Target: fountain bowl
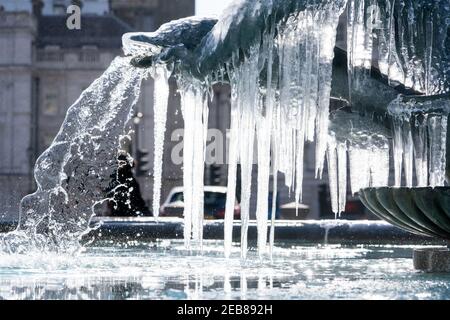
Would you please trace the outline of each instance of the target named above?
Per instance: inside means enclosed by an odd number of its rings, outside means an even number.
[[[450,241],[450,187],[444,187],[404,188],[382,187],[380,188],[368,188],[360,191],[360,198],[364,205],[374,214],[380,218],[402,229],[412,233]]]

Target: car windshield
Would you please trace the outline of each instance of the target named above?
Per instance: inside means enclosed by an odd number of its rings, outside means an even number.
[[[170,201],[170,203],[179,202],[179,201],[184,202],[184,199],[183,192],[177,192],[179,193],[174,193],[171,198]]]
[[[220,206],[224,207],[226,202],[226,193],[214,192],[205,192],[204,195],[204,202],[205,206]],[[171,203],[178,202],[184,202],[184,197],[183,192],[178,192],[174,194],[173,194],[170,200]]]

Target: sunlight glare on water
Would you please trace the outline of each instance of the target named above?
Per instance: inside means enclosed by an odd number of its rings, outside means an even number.
[[[231,259],[223,258],[223,241],[205,241],[203,255],[198,252],[186,250],[183,241],[166,240],[145,244],[134,242],[113,246],[106,243],[87,248],[84,252],[74,256],[63,256],[55,254],[36,254],[32,256],[0,254],[0,299],[289,299],[450,299],[450,275],[430,275],[414,271],[411,261],[413,246],[301,246],[290,243],[279,244],[274,248],[273,263],[259,260],[256,248],[250,248],[249,256],[253,259],[241,260],[239,245],[233,245]]]

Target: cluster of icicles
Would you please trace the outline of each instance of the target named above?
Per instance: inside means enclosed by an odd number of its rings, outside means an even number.
[[[182,109],[185,125],[184,156],[184,234],[186,246],[202,246],[203,233],[203,181],[208,122],[208,101],[213,84],[227,80],[231,86],[231,135],[229,153],[228,190],[224,225],[225,257],[231,255],[237,168],[241,164],[241,257],[245,258],[247,254],[247,235],[250,211],[250,199],[252,188],[257,189],[257,205],[256,212],[258,235],[258,252],[261,257],[272,250],[274,237],[275,202],[272,208],[268,208],[270,177],[283,173],[286,185],[294,192],[296,204],[302,201],[303,163],[305,142],[316,141],[316,176],[321,179],[326,156],[333,210],[337,215],[345,210],[348,166],[350,170],[351,192],[355,193],[365,187],[388,186],[390,145],[387,135],[370,120],[365,122],[358,116],[337,112],[335,121],[342,128],[347,128],[347,132],[332,131],[329,125],[329,108],[336,30],[341,12],[323,9],[319,11],[306,10],[278,25],[273,24],[263,36],[261,42],[252,46],[244,56],[238,50],[223,68],[209,75],[203,82],[186,74],[178,75],[178,84],[181,95]],[[445,144],[444,117],[429,117],[419,131],[423,140],[427,134],[431,137],[430,147],[426,150],[403,139],[412,137],[397,125],[394,149],[396,173],[396,185],[400,185],[402,159],[404,158],[407,185],[412,186],[412,165],[413,153],[431,151],[430,185],[444,185],[445,169]],[[154,207],[153,212],[158,214],[162,165],[162,139],[167,109],[168,79],[166,66],[159,66],[156,79],[155,126],[156,130]],[[357,11],[353,9],[355,15],[351,17],[349,39],[349,78],[355,77],[357,67],[367,67],[357,55],[368,52],[367,42],[360,42]],[[416,157],[419,185],[428,185],[426,165],[426,158]],[[255,158],[258,165],[257,186],[252,186],[252,166]],[[274,178],[272,189],[276,199],[278,179]],[[268,222],[268,213],[272,209],[272,222]],[[254,154],[255,143],[258,150]]]
[[[388,109],[393,119],[393,125],[394,133],[393,142],[394,146],[393,153],[395,173],[395,186],[402,186],[402,172],[404,172],[404,185],[411,187],[415,186],[422,187],[430,186],[435,187],[444,185],[446,181],[446,152],[448,124],[448,115],[450,112],[450,105],[447,99],[438,99],[422,102],[412,99],[405,101],[400,97],[392,102]]]
[[[395,84],[402,84],[406,87],[427,95],[435,95],[449,92],[449,80],[450,72],[449,63],[450,55],[448,51],[448,34],[450,8],[447,0],[348,0],[347,21],[347,32],[349,75],[349,81],[353,87],[358,86],[358,72],[355,72],[355,68],[360,68],[370,71],[374,56],[376,57],[378,67],[380,72],[387,77],[389,82]]]
[[[272,210],[273,221],[275,206],[268,208],[270,176],[284,173],[287,186],[295,192],[296,203],[300,203],[302,198],[303,162],[304,145],[306,141],[317,141],[317,175],[321,176],[327,149],[330,93],[336,31],[340,12],[314,12],[307,10],[278,27],[273,24],[260,43],[251,47],[247,55],[243,56],[236,52],[223,69],[213,73],[203,82],[184,74],[178,76],[178,86],[181,93],[182,110],[185,123],[184,158],[184,234],[186,244],[189,248],[193,242],[201,247],[203,224],[203,182],[208,112],[208,101],[211,85],[224,81],[224,73],[228,76],[231,87],[231,135],[228,159],[228,190],[225,214],[225,256],[229,257],[231,252],[235,199],[237,166],[241,164],[241,256],[245,259],[247,252],[247,233],[249,222],[251,189],[257,188],[257,205],[258,251],[261,256],[267,252],[268,211]],[[155,96],[160,96],[159,89],[168,87],[167,77],[157,77]],[[251,186],[254,159],[258,161],[258,186]],[[159,99],[154,108],[156,115],[166,112],[167,104],[160,104]],[[159,204],[160,186],[155,185],[155,195],[154,204]],[[155,177],[160,177],[162,164],[155,162]],[[164,119],[158,116],[157,130],[164,130],[161,124]],[[270,243],[274,242],[274,224],[272,220]],[[277,179],[273,179],[274,199],[277,192]],[[274,61],[277,56],[279,60],[276,68]],[[161,132],[156,132],[155,136],[162,137]],[[253,153],[257,142],[257,154]],[[168,89],[163,89],[164,96]],[[159,212],[155,206],[154,213]]]

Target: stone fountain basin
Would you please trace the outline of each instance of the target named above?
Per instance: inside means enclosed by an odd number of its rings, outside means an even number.
[[[402,229],[415,234],[448,240],[450,240],[450,187],[402,188],[383,187],[381,188],[368,188],[360,191],[360,198],[364,205],[378,217]]]

